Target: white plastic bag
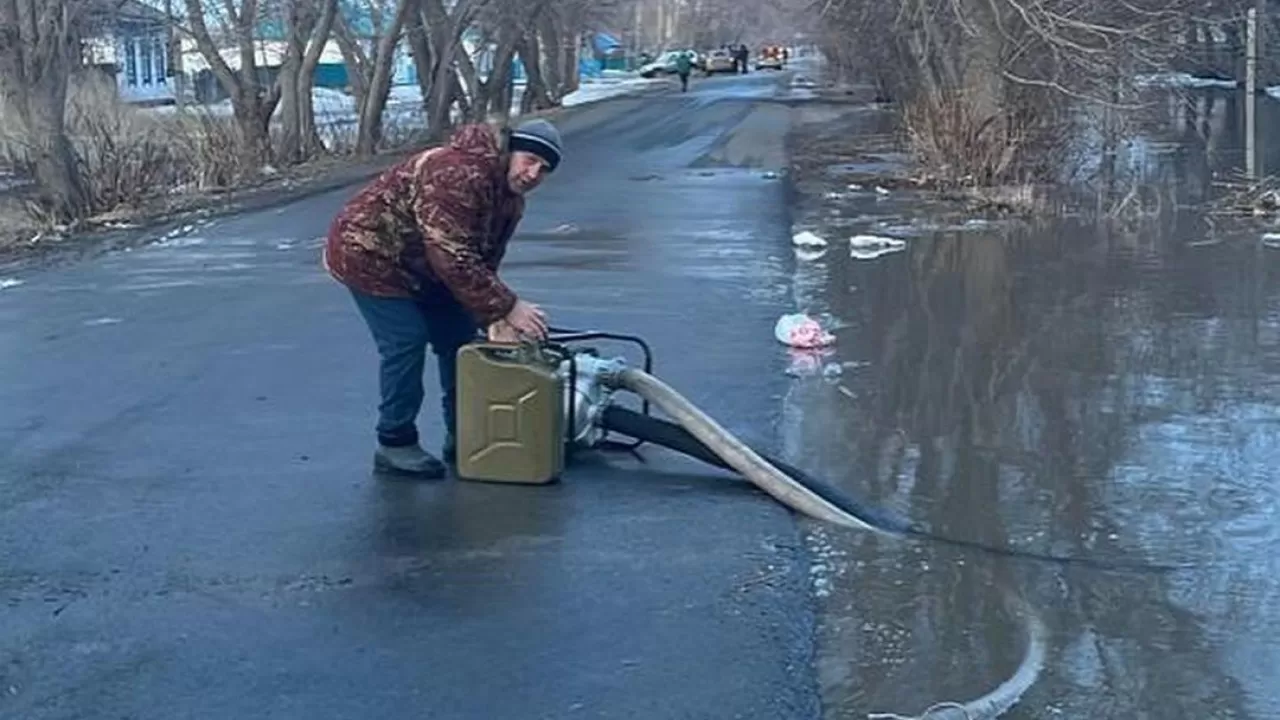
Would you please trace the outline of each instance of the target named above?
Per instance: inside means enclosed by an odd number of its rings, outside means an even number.
[[[818,321],[802,313],[782,315],[775,325],[775,338],[781,343],[790,347],[807,349],[827,347],[835,343],[835,337],[824,329]]]

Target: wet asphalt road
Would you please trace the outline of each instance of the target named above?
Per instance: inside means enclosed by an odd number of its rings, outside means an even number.
[[[557,487],[523,488],[448,482],[410,485],[370,475],[377,373],[373,348],[349,298],[319,268],[320,237],[348,190],[190,229],[159,244],[20,279],[0,294],[0,712],[4,718],[563,718],[814,718],[820,711],[811,667],[813,621],[802,542],[790,514],[735,480],[657,449],[646,450],[647,465],[619,456],[582,462]],[[569,153],[563,170],[534,195],[504,272],[519,292],[550,309],[554,324],[642,334],[655,346],[659,374],[745,439],[771,447],[785,379],[770,329],[788,305],[789,221],[782,183],[760,171],[781,166],[787,109],[766,101],[779,92],[778,75],[696,81],[692,92],[612,101],[572,114],[564,121]],[[436,439],[440,427],[429,395],[423,434]]]

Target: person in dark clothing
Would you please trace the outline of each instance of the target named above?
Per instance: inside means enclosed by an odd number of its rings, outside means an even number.
[[[682,92],[687,92],[689,79],[692,68],[692,60],[688,52],[682,52],[677,55],[676,60],[676,68],[677,74],[680,80]]]
[[[490,339],[511,343],[523,337],[545,337],[548,325],[544,311],[516,295],[498,276],[498,267],[524,210],[525,198],[561,161],[561,137],[547,120],[533,119],[512,130],[477,123],[460,128],[445,145],[423,151],[391,167],[347,202],[331,224],[322,260],[329,274],[349,290],[380,355],[379,403],[374,468],[437,478],[445,476],[446,466],[420,446],[416,421],[424,399],[423,376],[427,345],[437,357],[445,432],[444,461],[452,464],[456,458],[456,352],[487,329]]]

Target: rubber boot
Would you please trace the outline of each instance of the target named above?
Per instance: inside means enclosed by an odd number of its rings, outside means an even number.
[[[425,451],[417,444],[403,446],[391,446],[379,445],[375,453],[374,465],[377,470],[418,476],[429,479],[444,478],[446,468],[440,461]]]

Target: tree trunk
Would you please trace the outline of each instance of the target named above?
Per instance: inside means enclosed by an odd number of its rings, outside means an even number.
[[[579,69],[580,59],[580,49],[583,43],[581,34],[574,32],[567,36],[571,40],[563,45],[564,51],[564,61],[561,75],[562,81],[562,92],[560,96],[561,100],[567,95],[578,90],[580,86],[580,73]]]
[[[320,19],[312,35],[311,42],[302,61],[297,89],[300,112],[299,132],[303,142],[303,156],[312,157],[321,151],[324,146],[316,128],[313,95],[315,73],[325,46],[331,36],[338,9],[338,0],[324,0]]]
[[[471,10],[470,3],[463,0],[454,7],[452,14],[445,11],[442,0],[422,0],[424,21],[432,30],[431,43],[433,64],[428,95],[424,100],[428,115],[428,131],[431,137],[437,140],[443,139],[452,125],[450,111],[459,94],[459,87],[454,66],[455,59],[462,45],[461,37]]]
[[[41,211],[56,222],[69,222],[87,216],[92,211],[92,197],[84,177],[80,174],[75,152],[64,126],[68,82],[77,49],[74,8],[52,5],[49,13],[37,21],[34,4],[0,0],[0,96],[10,120],[16,119],[16,141],[28,147],[26,160],[33,168]]]
[[[432,52],[425,10],[420,8],[407,29],[407,34],[410,46],[420,92],[423,101],[422,110],[425,117],[429,112],[428,98],[430,97],[433,62]]]
[[[379,40],[368,96],[360,110],[359,129],[356,151],[359,156],[373,155],[382,137],[382,120],[390,85],[395,50],[399,43],[403,29],[411,13],[417,12],[418,0],[400,0],[391,27],[385,29]]]
[[[480,78],[474,62],[463,45],[456,53],[457,75],[463,86],[463,91],[470,99],[470,106],[463,117],[468,121],[475,121],[480,119],[486,111],[488,104],[487,88]],[[483,37],[480,42],[481,47],[487,46],[487,41]]]
[[[540,50],[536,33],[528,33],[519,44],[518,51],[525,68],[527,77],[525,91],[521,101],[520,114],[528,114],[533,111],[546,109],[552,106],[541,70],[540,59]]]
[[[357,111],[365,105],[368,97],[369,73],[369,61],[363,49],[348,26],[344,18],[338,16],[334,25],[334,34],[346,66],[347,80]]]
[[[228,2],[227,7],[232,25],[235,29],[240,51],[241,65],[239,73],[233,72],[220,54],[205,22],[205,10],[201,0],[184,0],[192,36],[201,54],[221,86],[231,99],[234,117],[237,123],[240,156],[245,170],[259,167],[271,158],[269,126],[271,116],[280,97],[280,83],[275,83],[269,92],[260,86],[254,55],[254,31],[258,13],[258,0],[244,0],[240,13],[230,12],[235,7]]]
[[[537,37],[542,51],[538,54],[543,83],[544,92],[552,105],[558,103],[562,93],[563,81],[562,70],[560,21],[554,12],[544,12],[537,25]]]
[[[41,206],[51,219],[61,222],[68,222],[88,216],[92,209],[91,195],[84,179],[79,171],[75,153],[65,128],[65,113],[67,89],[67,67],[54,70],[41,78],[38,84],[30,89],[27,106],[27,119],[28,137],[33,147],[34,172]]]
[[[284,164],[293,164],[304,160],[302,150],[300,74],[306,36],[310,34],[312,28],[307,25],[314,20],[309,14],[301,11],[296,0],[288,4],[284,18],[287,36],[286,50],[277,80],[281,89],[281,102],[280,111],[282,128],[279,161]]]
[[[495,55],[495,63],[493,72],[486,83],[486,93],[488,101],[487,115],[496,112],[503,123],[509,120],[511,108],[512,66],[516,52],[516,37],[519,30],[505,32]]]

